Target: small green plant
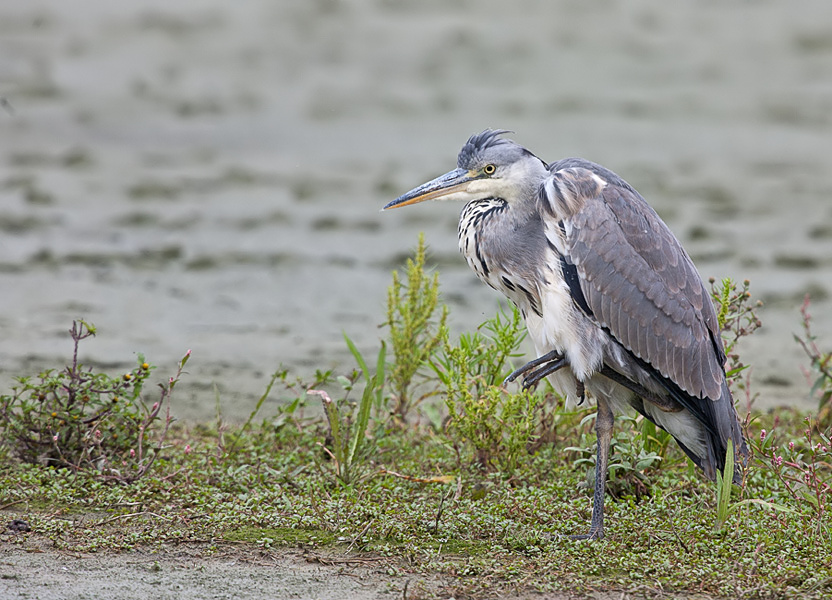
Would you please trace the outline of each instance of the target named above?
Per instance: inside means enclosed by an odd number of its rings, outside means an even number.
[[[736,344],[741,338],[752,335],[761,326],[761,322],[757,316],[755,310],[763,306],[761,301],[751,302],[750,281],[745,279],[740,289],[731,278],[723,278],[717,286],[714,278],[710,278],[711,290],[711,295],[716,307],[718,321],[727,358],[726,373],[729,381],[739,379],[740,374],[749,367],[742,363],[736,351]]]
[[[333,461],[336,478],[342,485],[350,485],[356,482],[360,468],[369,449],[367,443],[367,432],[370,419],[371,407],[381,405],[385,378],[386,346],[383,342],[378,355],[375,374],[371,374],[368,365],[354,343],[344,334],[346,343],[359,365],[366,383],[361,398],[357,404],[350,402],[348,396],[339,401],[333,401],[326,391],[310,389],[308,393],[321,397],[328,426],[327,442],[322,445],[328,457]],[[350,380],[345,387],[348,394],[351,389],[354,381]]]
[[[799,508],[809,508],[809,514],[814,515],[819,530],[832,500],[832,442],[829,435],[820,431],[817,423],[807,416],[805,420],[806,426],[801,436],[783,444],[778,438],[778,419],[770,431],[762,429],[758,440],[752,440],[752,446],[767,472],[773,474],[782,485],[783,491],[780,495],[785,500],[791,501]]]
[[[810,393],[818,399],[818,426],[820,430],[832,428],[832,352],[822,352],[816,342],[816,338],[811,329],[811,316],[809,312],[809,297],[807,294],[801,308],[802,324],[804,332],[803,337],[795,335],[795,339],[810,359],[811,369],[815,372],[815,376]]]
[[[315,370],[314,383],[310,384],[299,377],[290,378],[289,370],[281,366],[278,370],[273,373],[258,401],[248,418],[239,431],[233,433],[233,443],[227,448],[227,452],[232,453],[239,442],[247,432],[251,430],[256,418],[270,395],[275,384],[279,382],[282,386],[284,391],[291,394],[291,399],[277,406],[275,416],[261,423],[276,433],[288,425],[298,432],[303,430],[305,421],[309,420],[304,414],[308,394],[308,390],[315,389],[329,384],[333,377],[333,370]]]
[[[642,417],[638,421],[638,426],[641,442],[642,451],[655,455],[663,460],[667,457],[669,449],[672,445],[673,439],[672,435],[659,427],[654,423],[648,419]]]
[[[629,496],[637,500],[649,495],[651,482],[649,472],[658,470],[666,454],[671,436],[643,417],[634,418],[624,414],[615,419],[620,423],[626,423],[624,429],[616,431],[611,440],[607,492],[616,499]],[[596,463],[596,445],[594,439],[589,443],[590,436],[584,436],[585,445],[568,447],[567,451],[576,452],[580,456],[572,463],[577,467],[588,467],[589,481],[594,484],[594,467]],[[581,422],[582,428],[595,419],[596,414],[589,414]]]
[[[722,529],[730,513],[730,499],[733,486],[734,466],[734,452],[733,443],[730,439],[727,441],[724,471],[717,471],[716,485],[717,497],[715,532]]]
[[[448,432],[459,441],[473,446],[476,463],[484,470],[496,464],[504,471],[513,470],[536,428],[536,408],[541,399],[538,395],[524,391],[510,393],[500,385],[508,373],[509,359],[518,355],[518,348],[525,336],[519,312],[515,307],[510,316],[500,311],[496,317],[487,321],[473,334],[462,334],[456,347],[446,341],[442,355],[433,362],[434,371],[445,388],[447,406],[449,413]]]
[[[398,272],[394,271],[392,285],[388,288],[387,317],[386,323],[390,332],[390,344],[394,359],[390,367],[388,379],[395,404],[391,412],[403,421],[409,412],[421,399],[414,399],[411,395],[415,376],[441,345],[447,335],[446,326],[448,311],[444,304],[440,309],[438,274],[428,275],[425,269],[426,248],[423,234],[420,234],[414,258],[407,261],[406,274],[407,284],[402,283]]]
[[[169,413],[170,396],[190,355],[189,351],[180,362],[177,374],[161,387],[161,398],[149,407],[143,396],[143,386],[154,368],[139,354],[137,368],[114,378],[87,368],[78,361],[78,349],[81,341],[95,335],[96,329],[90,324],[80,320],[73,323],[70,333],[74,348],[71,364],[62,371],[46,370],[36,377],[19,377],[10,394],[0,397],[3,438],[13,454],[25,462],[70,468],[74,471],[90,473],[102,478],[131,482],[143,477],[151,468],[162,446],[172,419]],[[163,418],[161,411],[167,400],[167,411]]]

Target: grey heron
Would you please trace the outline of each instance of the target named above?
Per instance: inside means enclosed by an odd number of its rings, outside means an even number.
[[[586,390],[596,401],[597,458],[590,532],[573,538],[601,539],[604,534],[604,497],[614,413],[636,411],[673,435],[681,448],[712,480],[725,466],[727,443],[730,439],[739,459],[733,480],[741,482],[741,464],[749,452],[726,379],[724,353],[715,309],[694,264],[670,229],[632,186],[608,169],[584,159],[568,158],[549,164],[504,136],[504,130],[487,130],[470,137],[458,155],[457,168],[414,189],[386,205],[384,210],[430,200],[464,201],[458,228],[459,248],[478,278],[510,299],[520,310],[539,357],[509,375],[507,382],[523,375],[525,388],[548,376],[557,390],[572,402],[583,401]]]

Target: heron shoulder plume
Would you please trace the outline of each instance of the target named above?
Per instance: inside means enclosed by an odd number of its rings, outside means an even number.
[[[556,171],[544,181],[540,189],[539,205],[544,212],[557,221],[571,217],[583,209],[586,199],[598,197],[607,185],[606,181],[585,167],[571,167]]]
[[[522,376],[525,389],[546,378],[570,401],[591,398],[597,405],[596,431],[598,440],[593,507],[589,533],[578,538],[602,538],[604,493],[615,412],[636,412],[670,433],[689,457],[712,479],[725,467],[728,441],[740,456],[733,479],[740,483],[748,449],[724,371],[725,357],[714,307],[693,263],[673,233],[636,190],[611,170],[578,157],[547,164],[527,149],[504,137],[506,130],[486,130],[469,138],[459,153],[457,168],[409,191],[384,207],[394,208],[431,200],[464,201],[458,229],[459,248],[478,278],[503,294],[519,308],[539,357],[517,369],[505,382]]]

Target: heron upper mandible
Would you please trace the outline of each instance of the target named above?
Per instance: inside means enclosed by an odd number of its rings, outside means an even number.
[[[684,451],[712,480],[725,466],[727,440],[731,440],[739,458],[733,480],[741,481],[741,465],[749,453],[726,379],[725,358],[715,308],[691,260],[669,228],[633,187],[608,169],[581,158],[568,158],[548,164],[523,147],[502,137],[504,130],[488,130],[470,137],[458,155],[458,168],[410,191],[383,207],[387,209],[430,200],[464,200],[458,228],[459,248],[478,278],[507,296],[520,309],[539,357],[509,375],[508,382],[524,374],[523,387],[530,387],[548,375],[557,390],[571,401],[583,400],[585,389],[596,401],[597,460],[590,532],[575,539],[600,539],[604,536],[603,508],[614,413],[634,410],[670,433]]]

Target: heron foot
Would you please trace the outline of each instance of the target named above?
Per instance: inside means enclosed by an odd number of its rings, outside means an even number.
[[[570,535],[568,539],[575,541],[584,540],[599,541],[603,539],[604,535],[603,530],[599,530],[595,531],[590,530],[590,532],[586,534]]]
[[[589,532],[585,534],[577,534],[568,536],[572,541],[586,540],[599,541],[604,538],[604,531],[603,522],[595,523],[599,515],[593,514],[593,518],[590,524]]]
[[[603,528],[596,530],[590,528],[590,532],[586,534],[578,534],[570,535],[558,533],[554,534],[553,537],[566,540],[575,541],[585,540],[598,541],[602,540],[604,537]]]
[[[524,390],[532,388],[538,384],[540,380],[569,364],[567,358],[557,351],[552,351],[544,355],[527,363],[513,372],[504,380],[503,386],[517,379],[520,375],[524,375],[522,386]]]

